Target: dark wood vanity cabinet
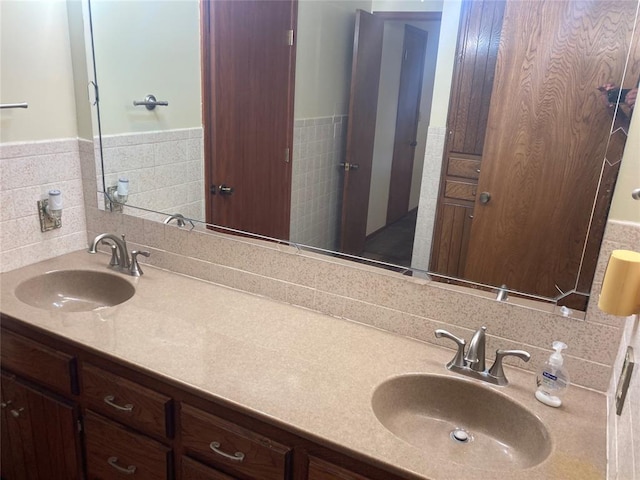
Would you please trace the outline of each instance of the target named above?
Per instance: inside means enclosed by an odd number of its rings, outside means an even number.
[[[0,474],[4,480],[71,480],[83,478],[80,430],[80,413],[78,404],[72,397],[77,388],[74,357],[3,329],[0,338],[1,343],[0,354],[3,369],[1,380],[1,455]]]
[[[2,455],[1,474],[3,480],[147,479],[192,480],[397,480],[403,478],[320,445],[242,412],[223,406],[206,395],[167,381],[115,359],[37,331],[19,321],[2,316],[1,342],[2,378]]]

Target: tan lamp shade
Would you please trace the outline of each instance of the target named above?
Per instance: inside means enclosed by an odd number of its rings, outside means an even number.
[[[640,313],[640,253],[626,250],[614,250],[610,257],[605,274],[598,305],[601,310],[607,313],[619,316],[628,316],[634,314]]]

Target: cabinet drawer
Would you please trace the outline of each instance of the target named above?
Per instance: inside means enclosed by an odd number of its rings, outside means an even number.
[[[466,200],[471,201],[475,201],[477,185],[473,183],[460,182],[447,180],[445,186],[445,197],[455,199]]]
[[[82,367],[83,393],[92,409],[144,432],[161,437],[172,436],[172,402],[171,398],[101,369],[84,363]]]
[[[474,158],[472,157],[466,157],[450,155],[449,158],[447,170],[447,175],[472,179],[478,179],[480,174],[481,157]]]
[[[181,410],[182,442],[186,452],[219,467],[226,472],[243,474],[243,475],[264,480],[285,479],[289,448],[275,442],[268,438],[190,406],[183,404]]]
[[[236,480],[235,478],[204,465],[191,459],[183,456],[182,459],[182,480]]]
[[[134,478],[144,480],[157,480],[165,478],[170,478],[171,460],[169,448],[142,435],[133,433],[108,420],[88,412],[85,418],[85,435],[87,470],[89,480],[98,479],[102,480],[111,479]]]
[[[369,480],[368,478],[350,471],[331,463],[313,457],[309,457],[308,480]]]
[[[51,388],[56,391],[68,395],[78,393],[77,382],[76,359],[71,356],[50,348],[34,341],[7,331],[3,329],[0,338],[1,342],[0,355],[2,366],[13,372]]]

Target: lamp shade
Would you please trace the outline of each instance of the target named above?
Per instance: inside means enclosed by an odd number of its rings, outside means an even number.
[[[640,253],[626,250],[615,250],[611,253],[605,274],[598,305],[601,310],[607,313],[620,316],[628,316],[634,314],[640,313]]]

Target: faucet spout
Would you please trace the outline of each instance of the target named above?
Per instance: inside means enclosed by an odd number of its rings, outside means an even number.
[[[114,234],[104,233],[95,237],[89,247],[88,251],[91,255],[97,253],[97,247],[100,242],[104,240],[109,240],[113,242],[118,250],[120,261],[123,268],[130,268],[130,261],[125,238],[123,234],[121,239]]]
[[[469,343],[468,351],[465,360],[471,369],[478,372],[484,372],[486,367],[485,364],[486,337],[485,332],[487,327],[483,326],[476,331]]]

